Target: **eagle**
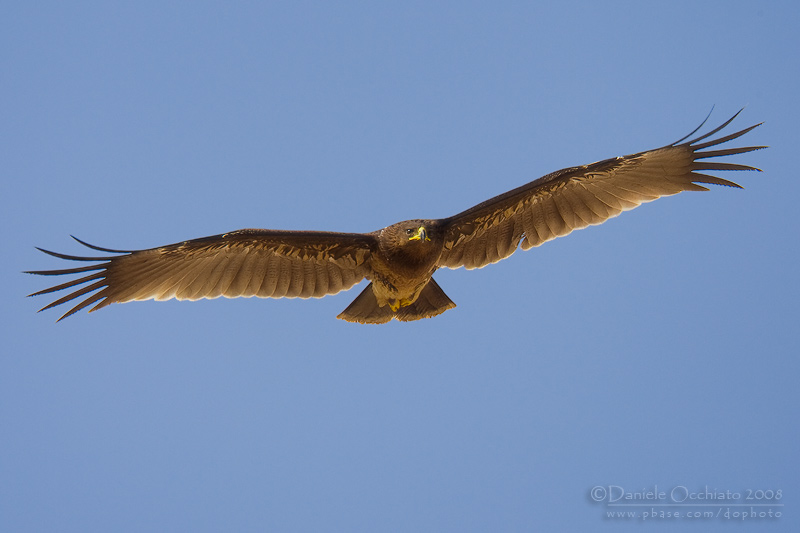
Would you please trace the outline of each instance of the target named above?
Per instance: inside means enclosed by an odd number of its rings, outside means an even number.
[[[70,289],[74,290],[44,307],[40,311],[81,298],[59,321],[93,304],[90,312],[111,304],[140,300],[193,300],[218,297],[317,298],[347,290],[366,278],[370,283],[337,318],[351,322],[376,324],[434,317],[456,306],[431,276],[440,268],[480,268],[508,257],[520,248],[526,250],[590,225],[596,225],[647,202],[684,191],[708,191],[701,183],[741,188],[738,184],[703,171],[760,171],[752,166],[711,160],[758,150],[765,146],[718,148],[758,127],[760,123],[720,137],[709,139],[730,124],[742,110],[716,128],[687,141],[703,127],[708,117],[688,135],[664,147],[559,170],[483,202],[449,218],[405,220],[371,233],[245,229],[144,250],[117,250],[92,245],[74,237],[80,244],[107,255],[91,257],[68,255],[39,248],[44,253],[66,260],[91,263],[85,266],[55,270],[27,271],[42,276],[78,275],[82,277],[30,294],[34,296]]]

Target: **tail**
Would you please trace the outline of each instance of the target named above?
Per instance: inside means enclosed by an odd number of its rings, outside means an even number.
[[[388,304],[382,307],[378,305],[377,299],[372,289],[371,282],[361,293],[337,318],[351,322],[355,322],[367,324],[379,324],[388,322],[393,318],[402,321],[410,321],[437,316],[447,310],[456,306],[432,278],[421,292],[418,298],[414,303],[400,308],[397,312],[393,312]]]

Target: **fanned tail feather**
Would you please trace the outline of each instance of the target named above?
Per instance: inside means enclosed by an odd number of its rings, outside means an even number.
[[[392,311],[389,305],[379,306],[371,282],[357,297],[337,318],[347,321],[368,324],[380,324],[388,322],[393,318],[402,321],[412,321],[436,316],[456,306],[432,278],[421,292],[416,301],[409,305],[401,307],[397,312]]]

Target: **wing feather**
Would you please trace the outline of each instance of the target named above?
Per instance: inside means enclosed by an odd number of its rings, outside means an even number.
[[[722,130],[735,119],[738,113],[718,127],[692,140],[686,140],[697,132],[700,127],[679,141],[661,148],[558,171],[491,199],[441,222],[445,232],[445,244],[438,266],[452,268],[480,268],[509,256],[518,248],[528,249],[587,226],[596,225],[647,202],[684,191],[700,191],[709,190],[700,183],[740,187],[734,182],[697,171],[759,171],[754,167],[735,163],[706,161],[711,158],[741,154],[764,148],[760,146],[717,149],[701,152],[705,148],[717,146],[742,136],[760,124],[714,139],[699,143]]]
[[[374,234],[261,230],[242,230],[146,250],[125,251],[102,248],[77,240],[90,248],[118,255],[94,258],[68,255],[42,250],[46,253],[62,259],[78,261],[102,261],[97,264],[68,269],[28,272],[43,275],[67,275],[93,272],[88,275],[36,292],[31,296],[80,287],[42,308],[47,309],[89,295],[66,313],[62,319],[94,303],[93,311],[112,303],[151,299],[162,300],[173,298],[184,300],[224,297],[317,298],[348,289],[363,279],[369,271],[369,259],[376,242]]]

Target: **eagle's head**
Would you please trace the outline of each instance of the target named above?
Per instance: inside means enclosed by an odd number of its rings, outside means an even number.
[[[436,254],[440,251],[441,244],[434,221],[416,219],[402,222],[384,228],[380,233],[379,239],[381,243],[381,247],[387,255],[399,254],[417,260],[425,258],[429,255]]]

